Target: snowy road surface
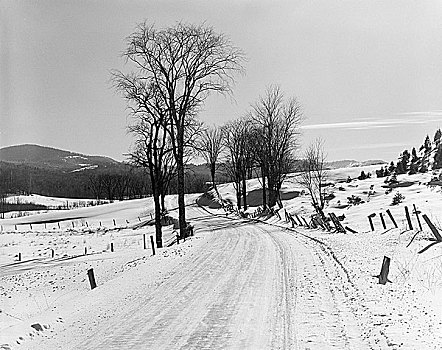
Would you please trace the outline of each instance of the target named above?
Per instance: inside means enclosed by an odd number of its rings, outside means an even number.
[[[210,236],[207,242],[195,248],[195,253],[182,259],[180,264],[164,279],[153,288],[141,289],[136,287],[137,280],[130,290],[138,295],[127,295],[124,288],[113,305],[101,305],[94,312],[101,320],[75,332],[75,325],[86,320],[67,319],[63,329],[52,338],[38,340],[38,348],[89,349],[306,349],[365,349],[377,337],[364,331],[363,320],[365,316],[358,306],[356,292],[344,269],[322,245],[297,233],[266,224],[237,220],[211,215],[196,207],[190,207],[187,215],[195,225],[198,236]],[[115,309],[115,305],[122,305],[112,312],[113,317],[106,317],[106,307]]]

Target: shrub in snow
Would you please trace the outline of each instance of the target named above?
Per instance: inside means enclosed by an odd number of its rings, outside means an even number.
[[[364,203],[364,201],[358,196],[352,195],[351,197],[347,197],[348,204],[351,205],[358,205]]]
[[[397,205],[402,202],[405,198],[400,192],[396,192],[396,193],[393,198],[391,205]]]
[[[368,178],[368,177],[363,170],[362,172],[361,170],[361,173],[359,177],[357,178],[360,180],[364,180]]]

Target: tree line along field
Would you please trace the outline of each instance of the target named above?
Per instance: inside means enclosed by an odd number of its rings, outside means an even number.
[[[151,183],[149,177],[144,170],[128,165],[124,165],[106,170],[86,170],[79,172],[66,172],[54,169],[32,166],[24,164],[15,164],[8,162],[0,162],[0,197],[3,198],[8,195],[29,194],[34,193],[50,197],[118,200],[148,196],[152,194]],[[198,192],[210,178],[208,170],[203,166],[196,166],[190,165],[186,181],[186,188],[189,193]],[[172,179],[169,193],[176,193],[176,182]],[[0,212],[9,211],[10,207],[6,208],[4,203],[0,200]],[[12,206],[21,203],[8,203]]]

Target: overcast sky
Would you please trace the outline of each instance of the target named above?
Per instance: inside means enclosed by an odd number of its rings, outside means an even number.
[[[393,160],[403,149],[421,145],[427,132],[432,137],[436,129],[442,126],[442,7],[441,1],[409,1],[405,0],[361,1],[265,1],[261,0],[201,1],[128,1],[0,0],[0,147],[29,142],[83,153],[106,155],[122,161],[132,139],[126,134],[127,112],[121,97],[109,85],[109,70],[115,68],[125,70],[124,62],[120,55],[125,46],[124,38],[132,32],[136,24],[145,20],[159,27],[172,25],[180,21],[192,23],[204,22],[230,37],[233,43],[244,50],[248,58],[245,76],[239,76],[234,92],[234,100],[215,95],[209,98],[200,117],[204,122],[221,124],[230,119],[242,116],[269,84],[279,84],[287,96],[295,96],[303,107],[306,119],[303,125],[303,145],[320,136],[324,139],[329,159],[376,159]]]

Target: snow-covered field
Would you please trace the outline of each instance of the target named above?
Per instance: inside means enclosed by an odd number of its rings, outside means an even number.
[[[433,235],[422,218],[423,213],[438,227],[442,220],[440,187],[426,186],[433,174],[398,175],[399,182],[406,185],[385,194],[384,178],[346,181],[359,175],[361,168],[345,168],[331,171],[329,191],[334,194],[325,211],[346,216],[342,223],[359,233],[334,233],[292,226],[281,217],[261,218],[265,224],[235,218],[231,213],[227,218],[222,209],[199,208],[194,204],[199,195],[188,195],[188,216],[196,228],[194,237],[181,244],[161,249],[154,257],[150,248],[143,250],[143,235],[153,235],[153,227],[133,228],[141,221],[149,219],[153,208],[151,199],[134,200],[72,210],[65,210],[0,221],[0,349],[40,349],[201,348],[398,349],[442,349],[442,244],[437,244],[422,253],[417,252],[432,242]],[[308,198],[291,175],[284,185],[282,199],[286,212],[307,217],[313,212]],[[260,204],[259,180],[250,180],[248,184],[250,213]],[[380,286],[377,279],[384,255],[391,258],[389,283]],[[416,216],[412,214],[413,230],[408,229],[404,208],[413,209],[413,203],[418,208],[423,229],[420,233]],[[218,187],[222,197],[235,202],[235,193],[231,183]],[[90,290],[87,271],[94,268],[98,289]],[[398,190],[405,198],[402,203],[392,207],[392,198]],[[347,197],[359,196],[364,203],[347,207]],[[165,240],[173,241],[172,227],[164,227]],[[385,213],[389,208],[399,225],[396,229]],[[374,213],[375,232],[371,231],[367,216]],[[168,197],[168,208],[176,208],[176,198]],[[379,213],[383,213],[387,229],[382,228]],[[373,172],[380,166],[362,168]],[[111,241],[115,251],[110,253]]]

